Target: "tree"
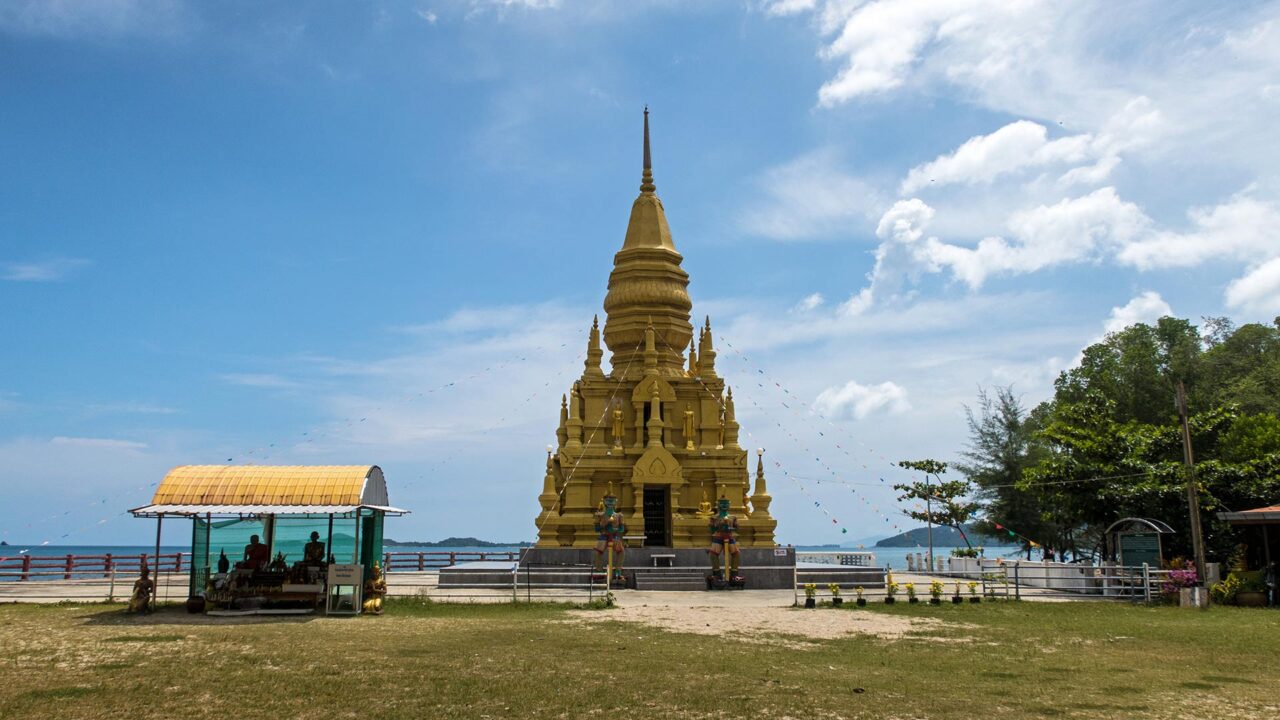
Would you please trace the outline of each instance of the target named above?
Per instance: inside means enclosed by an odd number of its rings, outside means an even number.
[[[984,389],[979,389],[977,412],[969,406],[965,408],[970,437],[968,446],[961,454],[965,461],[954,465],[977,489],[975,494],[984,517],[975,522],[974,528],[981,534],[1004,536],[1007,532],[1002,526],[1017,528],[1024,537],[1045,539],[1057,536],[1042,516],[1045,499],[1037,489],[1028,487],[1023,482],[1024,471],[1035,464],[1044,453],[1036,438],[1036,432],[1040,425],[1037,413],[1028,412],[1010,386],[995,388],[994,397]],[[1030,546],[1026,540],[1021,540],[1023,550],[1029,552]]]
[[[925,502],[925,511],[908,510],[907,514],[915,520],[926,522],[929,527],[929,556],[933,558],[932,526],[936,524],[954,527],[959,532],[967,547],[972,547],[961,526],[970,519],[979,506],[975,503],[964,499],[972,489],[968,481],[942,481],[941,476],[947,472],[947,464],[933,459],[925,459],[916,461],[899,461],[898,466],[925,474],[925,480],[906,484],[895,484],[894,488],[904,493],[898,497],[899,501],[916,500]],[[938,477],[938,484],[930,484],[929,479],[930,475]]]
[[[971,439],[957,467],[975,486],[984,517],[977,529],[994,534],[997,520],[1050,547],[1088,554],[1096,545],[1102,528],[1124,516],[1154,517],[1171,525],[1176,533],[1165,542],[1172,553],[1191,551],[1181,433],[1173,400],[1178,381],[1187,385],[1191,432],[1207,554],[1221,558],[1238,542],[1234,529],[1216,518],[1216,512],[1273,504],[1280,495],[1280,318],[1270,325],[1254,323],[1237,327],[1223,318],[1205,318],[1203,335],[1189,320],[1165,317],[1153,324],[1137,324],[1111,334],[1084,350],[1079,365],[1058,375],[1053,397],[1028,412],[1008,388],[996,388],[994,398],[980,390],[977,412],[966,409]]]

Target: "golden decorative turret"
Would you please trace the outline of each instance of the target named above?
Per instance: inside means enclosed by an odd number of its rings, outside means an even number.
[[[764,540],[768,542],[773,542],[777,521],[770,516],[769,509],[772,499],[767,490],[763,462],[763,449],[759,449],[757,453],[758,457],[755,491],[750,498],[752,509],[750,516],[757,540]]]
[[[604,373],[598,318],[592,325],[583,373],[562,401],[556,448],[549,461],[540,502],[538,546],[586,548],[595,546],[594,512],[616,483],[618,512],[625,518],[632,544],[699,549],[707,545],[707,498],[726,498],[739,521],[738,542],[742,547],[774,547],[775,522],[769,515],[770,498],[765,490],[762,465],[758,463],[755,495],[751,493],[747,452],[740,447],[732,394],[717,373],[709,317],[694,338],[687,281],[653,182],[646,108],[642,183],[621,249],[616,255],[605,301],[604,341],[611,353],[609,372]]]
[[[600,345],[600,332],[598,322],[598,315],[593,320],[592,328],[589,333],[588,346],[585,363],[584,377],[599,379],[604,377],[601,367],[603,352]]]
[[[657,337],[658,373],[665,376],[679,376],[684,374],[682,351],[692,338],[690,315],[692,304],[687,291],[689,280],[687,273],[680,267],[683,259],[674,245],[661,200],[656,195],[650,159],[648,113],[646,108],[644,118],[644,163],[640,196],[634,201],[622,248],[615,256],[604,305],[607,316],[604,331],[605,342],[612,354],[613,373],[631,379],[641,374],[643,365],[639,356],[647,325],[653,324]]]

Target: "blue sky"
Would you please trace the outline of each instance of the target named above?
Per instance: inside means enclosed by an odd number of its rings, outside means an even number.
[[[963,410],[981,388],[1012,383],[1030,405],[1048,396],[1053,377],[1105,331],[1168,313],[1268,322],[1280,312],[1280,153],[1272,125],[1280,106],[1280,4],[1104,3],[806,0],[695,3],[496,0],[279,4],[86,0],[82,2],[9,2],[0,8],[0,433],[0,536],[12,543],[83,544],[144,541],[150,529],[118,512],[149,500],[149,487],[176,463],[380,463],[396,503],[416,511],[389,528],[391,538],[532,538],[544,447],[553,437],[558,398],[581,368],[586,330],[599,307],[640,176],[640,108],[651,105],[656,183],[691,278],[696,313],[713,315],[723,373],[735,388],[747,443],[766,447],[783,542],[832,542],[879,533],[900,520],[886,482],[903,479],[888,460],[955,456],[965,441]]]

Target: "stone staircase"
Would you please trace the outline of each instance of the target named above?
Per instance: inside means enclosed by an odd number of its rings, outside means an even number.
[[[662,567],[658,568],[635,568],[635,590],[664,591],[705,591],[707,570],[703,568],[687,567]]]

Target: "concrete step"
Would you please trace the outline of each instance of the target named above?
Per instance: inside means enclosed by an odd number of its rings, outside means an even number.
[[[657,580],[649,580],[637,579],[636,590],[657,591],[698,591],[707,589],[705,579]]]

